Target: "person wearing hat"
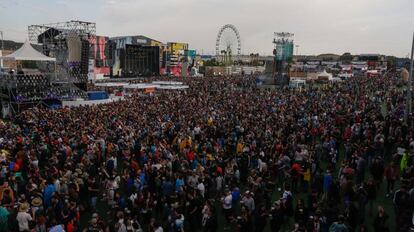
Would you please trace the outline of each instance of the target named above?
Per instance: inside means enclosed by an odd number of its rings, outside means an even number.
[[[40,207],[42,204],[42,199],[39,197],[35,197],[31,202],[32,206],[36,207]]]
[[[29,224],[29,222],[33,220],[32,216],[28,213],[27,212],[29,208],[29,204],[27,203],[21,203],[19,207],[19,211],[17,215],[16,219],[18,223],[19,231],[21,232],[30,231]]]

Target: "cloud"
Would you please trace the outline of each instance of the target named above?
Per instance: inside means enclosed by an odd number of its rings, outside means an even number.
[[[300,45],[300,54],[309,54],[330,52],[341,53],[348,51],[353,53],[374,52],[405,56],[410,49],[412,28],[414,24],[414,17],[411,12],[414,7],[414,0],[351,0],[345,1],[323,0],[172,0],[58,0],[53,2],[49,0],[0,0],[0,7],[7,5],[8,9],[0,14],[0,21],[10,28],[26,28],[28,24],[39,23],[50,23],[69,20],[75,20],[92,21],[97,23],[97,32],[101,35],[135,35],[142,34],[164,42],[173,41],[179,41],[188,42],[192,48],[199,50],[210,51],[214,50],[217,32],[222,25],[230,23],[237,27],[241,35],[243,53],[257,52],[264,54],[271,54],[273,47],[272,42],[273,31],[287,31],[295,33],[295,42]],[[16,13],[26,17],[15,17]]]

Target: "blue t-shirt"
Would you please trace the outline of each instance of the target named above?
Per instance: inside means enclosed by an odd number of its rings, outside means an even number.
[[[164,182],[162,185],[162,192],[164,196],[168,196],[172,194],[173,188],[173,187],[172,183],[168,181],[169,182]]]
[[[235,203],[239,200],[240,196],[240,192],[238,191],[232,191],[232,199],[233,203]]]
[[[332,176],[330,174],[326,174],[325,176],[324,174],[323,185],[323,190],[324,192],[328,192],[329,189],[331,184],[332,184]]]
[[[50,184],[45,188],[44,193],[44,199],[46,207],[50,206],[51,202],[51,198],[53,194],[56,190],[54,185],[52,184]]]
[[[183,180],[178,178],[177,180],[176,178],[175,189],[177,192],[181,192],[182,190],[183,185],[184,187],[184,182]]]

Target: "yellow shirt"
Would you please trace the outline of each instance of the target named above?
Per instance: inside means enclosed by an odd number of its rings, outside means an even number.
[[[305,173],[304,171],[304,175],[303,173],[304,176],[303,179],[305,180],[303,181],[308,181],[309,182],[311,178],[310,171],[310,169],[307,169]]]
[[[211,117],[209,117],[208,120],[208,126],[211,126],[213,123],[213,121]]]
[[[242,153],[244,146],[242,143],[238,143],[237,145],[236,152],[238,153]]]

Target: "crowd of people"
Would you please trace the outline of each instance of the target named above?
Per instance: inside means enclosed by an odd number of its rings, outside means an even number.
[[[257,87],[253,76],[227,77],[181,78],[190,88],[184,91],[167,91],[148,95],[140,94],[127,97],[122,101],[105,104],[52,110],[40,108],[26,110],[10,120],[0,122],[0,161],[2,165],[0,180],[0,231],[83,231],[148,232],[219,231],[305,231],[309,232],[376,231],[413,231],[414,187],[414,172],[413,157],[414,139],[410,116],[404,121],[405,98],[397,77],[383,77],[375,78],[357,77],[333,84],[312,86],[299,90],[286,88],[270,89]]]

